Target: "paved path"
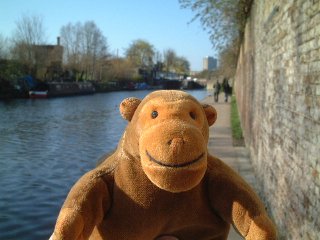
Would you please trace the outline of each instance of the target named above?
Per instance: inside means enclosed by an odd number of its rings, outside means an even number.
[[[210,127],[209,132],[210,133],[209,140],[208,149],[210,154],[216,156],[222,160],[236,171],[255,189],[255,178],[251,164],[248,150],[244,147],[233,147],[232,140],[231,128],[230,123],[230,103],[214,103],[213,96],[209,96],[201,102],[208,104],[213,105],[217,111],[218,115],[217,120],[214,125]],[[239,235],[232,229],[229,235],[228,240],[239,240],[244,239]],[[223,96],[220,96],[221,101]]]

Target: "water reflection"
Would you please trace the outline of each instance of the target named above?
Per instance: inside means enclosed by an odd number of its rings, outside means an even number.
[[[47,239],[52,231],[59,210],[70,188],[80,176],[95,166],[99,157],[115,148],[127,123],[120,115],[118,109],[119,103],[125,98],[131,96],[143,98],[149,91],[135,91],[133,92],[116,92],[75,97],[38,100],[16,100],[4,103],[0,101],[0,239]],[[208,93],[203,90],[189,91],[194,96],[201,101]]]

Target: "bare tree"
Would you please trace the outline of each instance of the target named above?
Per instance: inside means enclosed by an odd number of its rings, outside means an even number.
[[[105,61],[108,56],[108,47],[106,38],[101,31],[96,25],[93,21],[88,21],[83,24],[79,23],[73,24],[70,23],[62,27],[60,31],[61,37],[61,42],[64,47],[65,51],[65,58],[66,63],[69,68],[74,69],[80,72],[84,72],[86,74],[86,78],[96,79],[98,75],[99,76],[101,64]]]
[[[43,18],[40,16],[35,15],[31,16],[23,15],[16,23],[16,29],[14,37],[15,42],[22,42],[26,43],[30,45],[39,45],[44,43],[46,38],[43,23]]]
[[[10,44],[8,39],[4,37],[0,33],[0,59],[7,59],[9,58],[9,54]]]
[[[61,41],[62,46],[63,44],[64,50],[64,60],[67,66],[68,67],[72,69],[79,69],[80,71],[81,59],[81,54],[82,56],[81,48],[80,46],[82,37],[82,33],[81,29],[82,27],[81,23],[77,22],[79,23],[73,24],[70,23],[65,26],[62,27],[60,31]]]
[[[93,21],[89,21],[84,24],[83,29],[83,38],[84,56],[86,64],[87,70],[90,74],[92,79],[94,78],[95,70],[96,72],[96,67],[99,62],[97,62],[107,56],[107,42],[101,31],[96,25]]]
[[[27,65],[30,71],[33,69],[37,68],[38,64],[41,64],[41,60],[36,57],[41,55],[36,53],[37,49],[34,46],[44,44],[46,39],[45,30],[43,25],[43,21],[42,17],[35,15],[31,16],[23,15],[16,23],[16,28],[12,39],[14,44],[13,51],[13,57],[15,58],[24,64]]]
[[[162,54],[158,51],[156,51],[154,57],[154,62],[156,63],[164,61],[163,60]]]
[[[177,56],[176,52],[172,49],[166,49],[164,52],[164,62],[165,68],[167,72],[174,71],[174,63],[177,57]]]

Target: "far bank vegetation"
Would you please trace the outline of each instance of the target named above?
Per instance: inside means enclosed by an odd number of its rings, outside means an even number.
[[[11,82],[24,75],[30,75],[41,81],[48,81],[60,78],[71,78],[76,81],[87,80],[104,82],[113,81],[143,81],[152,76],[155,71],[171,71],[180,74],[188,74],[190,70],[190,65],[187,59],[177,54],[174,49],[166,49],[162,52],[158,51],[155,46],[143,39],[135,39],[126,49],[121,57],[119,53],[119,49],[111,50],[108,44],[107,38],[93,21],[69,23],[61,27],[59,36],[56,43],[48,45],[43,18],[35,15],[31,16],[25,15],[16,21],[15,31],[11,37],[7,37],[0,35],[0,82]]]

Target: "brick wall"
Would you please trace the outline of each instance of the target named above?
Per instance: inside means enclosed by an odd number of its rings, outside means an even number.
[[[250,151],[252,163],[260,186],[259,191],[278,227],[281,239],[320,239],[320,94],[320,0],[256,0],[253,5],[251,15],[247,23],[244,42],[241,49],[235,81],[236,95],[247,147]]]

